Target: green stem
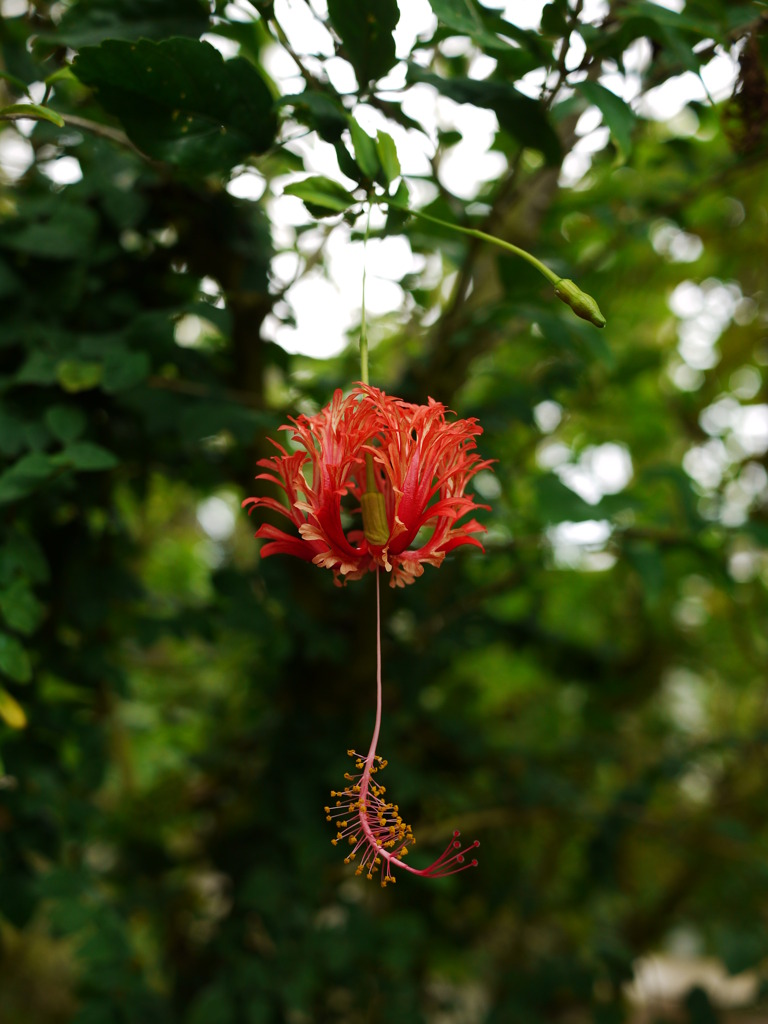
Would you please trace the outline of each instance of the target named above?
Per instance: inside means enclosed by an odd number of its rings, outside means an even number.
[[[360,378],[363,384],[369,384],[368,344],[366,316],[365,294],[366,288],[366,252],[369,235],[372,204],[369,204],[364,241],[362,283],[361,312],[360,341],[360,365],[361,371]]]
[[[469,228],[446,221],[419,210],[403,206],[385,197],[381,197],[387,204],[416,217],[431,222],[476,239],[494,244],[514,254],[527,261],[555,286],[559,281],[558,276],[532,254],[521,248],[478,229]]]
[[[547,279],[554,287],[556,295],[564,302],[580,317],[600,328],[604,327],[606,322],[595,300],[579,288],[573,281],[559,277],[543,263],[529,252],[513,244],[478,229],[469,228],[449,222],[393,201],[389,197],[381,196],[375,200],[380,203],[384,203],[403,212],[481,241],[493,244],[525,260]]]

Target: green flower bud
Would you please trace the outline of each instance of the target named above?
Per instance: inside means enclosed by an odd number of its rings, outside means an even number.
[[[581,318],[586,320],[599,328],[603,328],[606,324],[605,318],[601,312],[595,299],[580,289],[571,279],[560,279],[555,286],[555,294]]]

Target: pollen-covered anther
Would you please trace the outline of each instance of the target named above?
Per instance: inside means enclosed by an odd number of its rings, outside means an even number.
[[[374,869],[380,868],[383,885],[396,881],[392,870],[399,867],[413,874],[436,878],[455,873],[477,865],[477,860],[467,860],[467,852],[480,845],[477,841],[462,849],[458,829],[453,834],[443,854],[426,868],[418,869],[403,861],[416,841],[411,828],[399,814],[399,805],[383,801],[384,787],[372,782],[374,767],[383,768],[387,762],[377,755],[370,755],[364,760],[361,774],[347,777],[352,784],[346,787],[335,809],[326,816],[330,819],[336,819],[337,836],[332,845],[345,839],[352,848],[344,863],[350,863],[360,853],[360,862],[356,873],[372,877]]]

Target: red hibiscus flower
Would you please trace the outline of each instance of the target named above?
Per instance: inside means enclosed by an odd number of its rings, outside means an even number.
[[[338,580],[355,580],[380,566],[391,573],[391,585],[403,586],[422,574],[425,563],[439,567],[448,552],[465,543],[483,548],[474,535],[485,530],[476,520],[463,518],[477,509],[486,508],[464,492],[473,475],[491,465],[475,451],[475,438],[483,432],[475,419],[446,420],[446,407],[430,398],[427,406],[411,404],[368,385],[357,385],[346,398],[337,389],[330,404],[313,417],[302,415],[280,429],[290,431],[296,450],[289,452],[273,440],[279,454],[258,463],[268,471],[255,477],[275,482],[286,493],[287,506],[272,497],[250,497],[242,506],[270,508],[287,518],[298,531],[289,533],[264,523],[255,535],[267,541],[260,552],[264,558],[277,553],[291,554],[332,570]],[[359,515],[359,525],[347,527]]]

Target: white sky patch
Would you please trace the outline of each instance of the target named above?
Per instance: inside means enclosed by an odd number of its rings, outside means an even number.
[[[541,469],[548,470],[553,470],[565,464],[570,460],[571,454],[571,450],[569,446],[560,441],[547,440],[543,442],[538,447],[536,451],[536,463]]]
[[[615,557],[603,549],[611,535],[611,526],[607,520],[586,520],[578,522],[565,521],[547,529],[547,538],[551,546],[555,562],[559,567],[590,571],[606,571],[615,564]]]
[[[760,572],[764,558],[763,553],[755,550],[742,550],[734,552],[730,557],[728,564],[728,572],[736,582],[747,582],[755,578]]]
[[[715,490],[720,484],[724,474],[730,465],[731,460],[725,445],[720,439],[713,439],[702,445],[695,446],[688,450],[683,457],[682,463],[685,471],[691,478],[703,491],[708,492]]]
[[[670,717],[682,731],[694,734],[704,732],[707,721],[705,706],[706,689],[702,678],[686,668],[677,668],[669,671],[665,676],[659,696],[662,704]]]
[[[331,34],[318,18],[314,17],[308,5],[287,0],[275,0],[274,6],[277,19],[282,27],[294,51],[298,54],[310,54],[334,57],[334,46]]]
[[[203,41],[208,43],[220,52],[225,59],[230,59],[238,55],[239,49],[239,45],[236,41],[214,33],[205,33],[199,38]]]
[[[200,290],[202,294],[214,300],[212,304],[217,308],[225,308],[225,303],[222,288],[218,281],[211,277],[207,276],[200,281]]]
[[[233,533],[235,526],[235,513],[230,503],[218,496],[212,496],[203,500],[197,505],[196,516],[199,524],[203,530],[212,540],[220,542],[229,538]]]
[[[703,244],[699,236],[682,230],[676,225],[670,222],[663,221],[652,224],[650,230],[651,242],[655,251],[661,255],[665,256],[670,262],[681,263],[695,262],[701,255],[703,251]]]
[[[39,165],[39,170],[55,184],[62,186],[74,184],[81,180],[83,176],[79,161],[75,156],[68,155]]]
[[[194,348],[199,347],[203,339],[205,331],[204,321],[199,317],[193,314],[185,314],[177,320],[174,329],[174,339],[177,345],[183,348]]]
[[[502,487],[498,479],[491,470],[482,470],[473,479],[473,489],[479,496],[485,500],[492,500],[498,497],[502,491]]]
[[[592,155],[603,150],[609,141],[610,133],[608,128],[600,126],[578,140],[563,161],[559,181],[561,187],[572,186],[582,179],[591,166]]]
[[[618,493],[624,489],[631,479],[633,472],[631,456],[627,448],[614,442],[608,442],[601,445],[588,447],[581,454],[576,464],[568,463],[557,466],[555,471],[562,482],[588,503],[597,504],[604,495]]]
[[[231,22],[246,23],[251,23],[253,20],[253,11],[248,7],[247,3],[242,4],[236,1],[226,5],[224,12],[225,17]]]
[[[354,94],[357,90],[357,80],[353,68],[347,61],[340,57],[332,57],[325,60],[323,64],[324,69],[332,86],[342,95]]]
[[[736,441],[747,455],[759,456],[765,454],[768,449],[768,404],[757,404],[753,405],[741,406],[733,424],[733,433]]]
[[[729,389],[737,398],[741,399],[750,400],[756,396],[762,386],[762,376],[754,366],[746,365],[733,372],[729,380]]]
[[[321,246],[326,259],[327,275],[320,269],[313,270],[288,288],[285,297],[294,315],[295,325],[281,323],[276,316],[265,319],[265,334],[291,352],[321,357],[342,352],[348,342],[346,333],[360,321],[363,267],[366,266],[366,309],[373,316],[384,315],[400,308],[404,299],[404,292],[397,282],[405,275],[423,270],[426,262],[422,256],[412,254],[408,240],[401,236],[369,239],[367,246],[360,240],[351,240],[349,226],[341,225],[325,239],[319,230],[301,235],[300,246],[302,255],[310,255]],[[301,266],[301,257],[293,251],[277,255],[272,262],[272,279],[278,290],[291,284]]]
[[[226,185],[226,191],[233,197],[255,201],[260,200],[266,189],[266,179],[256,171],[251,169],[246,169],[234,175]]]
[[[428,0],[408,0],[400,5],[400,18],[393,34],[396,48],[396,55],[400,60],[408,57],[414,44],[419,37],[430,38],[437,26],[437,18],[432,11]]]
[[[303,90],[303,80],[295,62],[283,48],[275,44],[267,46],[262,53],[262,60],[266,72],[277,85],[279,92],[283,95],[299,93]]]
[[[704,296],[701,288],[692,281],[687,280],[680,283],[671,294],[668,304],[672,312],[681,319],[694,317],[704,310]]]
[[[536,405],[533,410],[533,416],[537,426],[542,433],[550,433],[555,430],[562,420],[563,409],[559,403],[552,400],[544,400]]]
[[[0,172],[5,179],[10,182],[16,181],[26,172],[33,162],[35,156],[33,147],[15,128],[5,128],[0,134]]]
[[[286,351],[320,357],[337,355],[347,346],[346,332],[354,323],[353,308],[351,302],[343,302],[338,285],[330,281],[319,271],[312,271],[289,289],[287,296],[296,321],[296,327],[280,323],[275,316],[269,315],[264,322],[264,334],[282,346]]]
[[[703,371],[713,368],[720,361],[720,353],[715,347],[721,332],[716,325],[711,324],[702,319],[697,319],[681,323],[678,332],[679,339],[678,351],[690,368]]]
[[[733,56],[723,52],[719,47],[716,56],[701,69],[701,78],[691,71],[670,79],[650,90],[637,100],[636,109],[642,116],[655,120],[665,121],[676,115],[691,100],[709,104],[708,93],[716,103],[723,100],[732,94],[738,74],[738,65]]]
[[[744,299],[736,283],[725,283],[711,277],[699,285],[690,280],[682,281],[672,293],[668,301],[670,309],[681,321],[678,327],[678,352],[688,369],[695,374],[713,368],[720,360],[717,342],[734,317]],[[702,382],[697,377],[688,388],[683,368],[678,365],[671,368],[670,375],[674,383],[683,390],[692,390]]]

